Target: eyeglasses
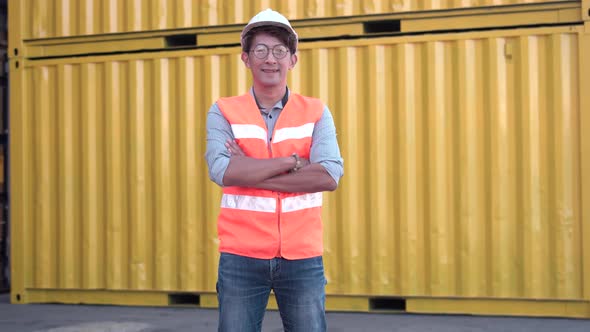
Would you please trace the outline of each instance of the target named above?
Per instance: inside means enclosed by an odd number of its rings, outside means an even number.
[[[252,52],[256,58],[261,59],[266,59],[269,53],[269,48],[267,45],[263,44],[259,44],[255,46],[255,48],[250,50],[250,52]],[[277,59],[281,59],[285,57],[289,51],[289,50],[286,46],[278,44],[273,47],[272,48],[272,53],[276,60]]]

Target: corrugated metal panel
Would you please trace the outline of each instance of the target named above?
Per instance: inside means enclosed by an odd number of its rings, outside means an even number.
[[[41,288],[211,290],[216,278],[216,230],[215,221],[220,194],[209,182],[203,163],[205,126],[202,119],[211,100],[219,96],[219,88],[211,89],[207,83],[220,79],[219,62],[238,61],[227,56],[185,57],[181,59],[139,59],[85,63],[64,63],[32,67],[24,70],[23,83],[28,95],[23,101],[21,111],[13,114],[13,147],[20,147],[14,154],[14,162],[22,166],[11,175],[22,191],[15,193],[15,199],[26,204],[12,207],[22,210],[27,240],[25,246],[27,287]]]
[[[304,77],[317,77],[317,81],[305,81],[295,89],[327,99],[334,108],[347,167],[347,176],[331,205],[330,225],[326,258],[332,291],[338,293],[495,297],[556,298],[582,298],[582,279],[580,226],[579,114],[577,80],[577,36],[573,34],[543,34],[508,37],[416,42],[312,50],[312,56],[301,54]]]
[[[585,94],[580,93],[580,107],[581,113],[580,117],[581,145],[581,170],[582,178],[580,184],[582,196],[581,204],[582,208],[582,232],[583,262],[590,262],[590,241],[585,240],[590,238],[590,200],[590,152],[590,113],[590,100]],[[590,91],[590,62],[585,60],[590,57],[590,0],[584,0],[584,6],[588,13],[585,24],[585,34],[580,34],[579,47],[579,56],[580,64],[579,73],[580,91]],[[583,264],[584,268],[584,297],[590,300],[590,264]]]
[[[325,259],[329,294],[380,296],[425,296],[541,299],[583,299],[583,262],[581,213],[580,126],[577,27],[308,43],[302,45],[298,64],[288,81],[292,90],[321,98],[332,108],[347,169],[337,192],[325,195]],[[13,293],[21,294],[26,303],[26,289],[93,289],[215,292],[217,249],[215,223],[221,191],[208,180],[204,159],[206,111],[215,98],[247,92],[249,76],[235,48],[29,62],[14,74],[13,89],[19,100],[11,109],[14,248],[15,257]]]
[[[23,27],[22,39],[30,39],[138,31],[142,31],[245,23],[259,11],[270,7],[281,12],[290,19],[321,18],[434,10],[556,2],[580,2],[569,0],[432,0],[426,1],[392,0],[358,1],[342,0],[273,1],[265,0],[230,1],[158,0],[147,1],[139,0],[87,0],[83,1],[65,0],[39,1],[23,0],[24,12],[28,14]]]

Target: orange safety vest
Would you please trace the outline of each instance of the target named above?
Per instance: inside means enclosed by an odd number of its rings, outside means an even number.
[[[259,189],[233,186],[224,188],[218,224],[218,234],[220,242],[219,251],[256,258],[267,259],[279,256],[288,259],[301,259],[323,255],[323,241],[321,217],[322,193],[285,193]],[[323,105],[320,100],[291,93],[276,123],[270,145],[268,143],[268,130],[258,107],[252,95],[248,94],[236,97],[222,98],[217,101],[218,107],[231,126],[236,141],[246,156],[257,158],[269,158],[291,156],[294,152],[303,158],[309,159],[314,125],[322,117]]]

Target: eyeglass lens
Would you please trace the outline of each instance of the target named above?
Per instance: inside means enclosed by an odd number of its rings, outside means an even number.
[[[256,57],[260,59],[264,59],[268,56],[269,52],[269,48],[267,45],[263,44],[258,44],[252,51]],[[284,58],[289,51],[284,45],[275,45],[272,49],[273,56],[277,59],[281,59]]]

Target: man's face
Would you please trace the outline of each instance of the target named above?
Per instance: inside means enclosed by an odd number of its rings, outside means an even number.
[[[253,76],[254,84],[269,88],[270,87],[281,87],[286,85],[287,72],[294,67],[297,61],[297,56],[289,52],[281,59],[277,59],[273,53],[273,48],[278,45],[283,45],[287,49],[286,45],[282,44],[277,38],[264,33],[258,33],[253,39],[248,53],[242,52],[242,59],[248,68],[250,68]],[[268,47],[268,54],[265,58],[261,59],[256,56],[253,51],[262,45]]]

